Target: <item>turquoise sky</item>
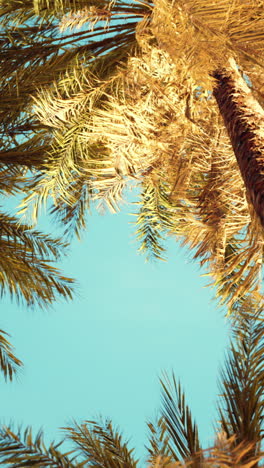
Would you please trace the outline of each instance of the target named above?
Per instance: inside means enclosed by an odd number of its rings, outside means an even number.
[[[1,327],[12,335],[11,342],[16,346],[16,354],[25,364],[16,382],[7,385],[2,381],[0,388],[1,410],[1,422],[17,425],[32,425],[36,432],[41,426],[49,438],[59,440],[61,436],[58,428],[69,424],[73,418],[79,422],[102,415],[111,418],[120,428],[144,462],[144,446],[147,441],[147,431],[145,421],[154,418],[159,407],[160,393],[158,378],[163,370],[174,371],[185,389],[187,400],[200,427],[200,434],[204,447],[213,442],[214,407],[217,399],[217,380],[228,340],[228,323],[224,317],[224,311],[216,308],[212,290],[205,287],[209,278],[201,278],[198,265],[190,261],[191,257],[187,251],[179,248],[174,240],[168,242],[168,263],[145,263],[144,256],[137,254],[137,247],[133,233],[135,229],[131,222],[135,219],[125,214],[132,211],[132,206],[125,206],[120,214],[100,216],[96,214],[88,218],[88,229],[81,242],[74,240],[69,255],[61,265],[65,274],[75,277],[79,282],[79,295],[72,303],[58,302],[50,311],[29,311],[3,297],[1,304]],[[46,231],[52,227],[44,223]]]

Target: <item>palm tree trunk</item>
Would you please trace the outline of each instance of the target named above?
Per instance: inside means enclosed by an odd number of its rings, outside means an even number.
[[[238,71],[234,59],[229,59],[228,67],[215,70],[212,75],[215,80],[215,84],[213,94],[217,102],[232,144],[235,155],[246,187],[250,198],[256,212],[260,219],[262,225],[264,228],[264,110],[253,96],[251,90],[243,79]]]

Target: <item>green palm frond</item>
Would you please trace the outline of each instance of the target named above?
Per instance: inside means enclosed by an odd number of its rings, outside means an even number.
[[[127,443],[123,441],[122,435],[118,431],[114,429],[111,421],[107,420],[104,422],[99,423],[94,421],[88,421],[80,425],[75,423],[74,426],[65,428],[67,438],[74,442],[74,445],[78,447],[78,454],[81,455],[84,464],[88,466],[95,466],[107,468],[136,468],[137,463],[132,454],[133,450],[129,450]]]
[[[44,441],[42,432],[39,432],[33,439],[32,431],[29,427],[23,432],[20,430],[15,434],[10,427],[1,427],[0,429],[0,464],[12,468],[35,466],[38,467],[62,468],[63,467],[68,468],[81,467],[82,465],[74,461],[75,457],[70,457],[73,452],[68,452],[64,453],[59,450],[62,442],[57,444],[51,443],[49,447],[46,447]]]
[[[193,419],[189,408],[185,402],[185,396],[182,390],[181,385],[177,384],[174,374],[171,380],[165,373],[164,379],[160,380],[162,388],[162,415],[164,419],[166,430],[170,437],[170,449],[174,459],[177,461],[181,459],[191,459],[197,455],[200,451],[200,444],[198,434],[198,428]]]
[[[9,341],[7,340],[6,336],[10,336],[7,333],[0,329],[0,369],[4,376],[5,380],[10,380],[11,382],[17,374],[19,370],[23,364],[13,353],[13,347]]]
[[[245,442],[253,445],[251,452],[254,455],[259,452],[261,442],[264,432],[264,418],[263,414],[264,406],[263,398],[264,388],[264,345],[263,308],[258,306],[255,312],[244,311],[246,307],[250,306],[249,300],[243,305],[244,312],[240,311],[241,315],[237,320],[234,326],[234,341],[227,356],[224,370],[221,375],[221,390],[222,396],[219,408],[221,426],[227,438],[235,436],[235,445]]]
[[[0,284],[1,294],[8,293],[14,298],[25,301],[28,306],[37,305],[43,307],[53,302],[59,296],[68,299],[72,298],[74,280],[61,275],[58,269],[51,265],[52,262],[59,259],[66,245],[58,239],[53,239],[37,231],[31,230],[30,226],[19,224],[16,218],[0,213],[0,248],[1,252],[0,261]]]

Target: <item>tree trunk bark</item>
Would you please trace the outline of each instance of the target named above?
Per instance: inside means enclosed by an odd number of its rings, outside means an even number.
[[[234,60],[230,59],[227,67],[215,70],[212,75],[215,80],[215,84],[213,94],[217,102],[227,130],[242,176],[250,198],[256,212],[260,219],[262,225],[264,228],[264,110],[253,96],[251,90],[243,79],[238,71]]]

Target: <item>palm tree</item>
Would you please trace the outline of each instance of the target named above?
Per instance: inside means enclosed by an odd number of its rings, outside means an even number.
[[[221,376],[220,395],[215,443],[212,448],[203,450],[199,439],[198,428],[185,401],[185,397],[182,388],[173,375],[170,380],[166,374],[161,381],[162,391],[162,405],[161,416],[156,423],[148,422],[149,434],[147,464],[151,467],[164,467],[171,468],[181,466],[200,468],[211,467],[226,468],[230,467],[257,468],[264,455],[260,448],[263,440],[263,414],[264,404],[263,400],[264,382],[264,345],[263,310],[259,309],[251,313],[247,312],[248,303],[244,302],[243,319],[241,315],[234,326],[233,338]],[[52,443],[47,449],[44,443],[43,434],[39,433],[34,440],[31,428],[16,432],[9,427],[2,427],[0,431],[0,464],[12,468],[25,466],[74,467],[96,466],[103,468],[136,468],[138,461],[118,430],[114,428],[110,420],[86,421],[82,424],[75,423],[64,429],[66,439],[73,444],[73,449],[67,452],[58,444]]]
[[[262,211],[262,152],[263,56],[263,40],[264,12],[258,0],[223,0],[219,1],[195,0],[171,2],[167,0],[125,2],[121,0],[96,2],[92,0],[30,0],[23,2],[12,0],[7,6],[5,1],[0,2],[1,33],[0,72],[0,99],[3,104],[1,122],[2,144],[0,160],[10,168],[15,164],[31,171],[31,181],[24,186],[28,193],[22,211],[31,207],[33,218],[37,218],[38,206],[50,196],[53,200],[52,214],[65,226],[66,234],[77,233],[85,226],[85,214],[94,201],[100,209],[118,210],[128,185],[138,185],[141,191],[137,224],[137,235],[142,249],[155,258],[165,258],[163,240],[169,234],[175,236],[194,251],[194,255],[213,275],[218,295],[228,304],[230,311],[238,310],[244,295],[260,294],[263,250]]]

